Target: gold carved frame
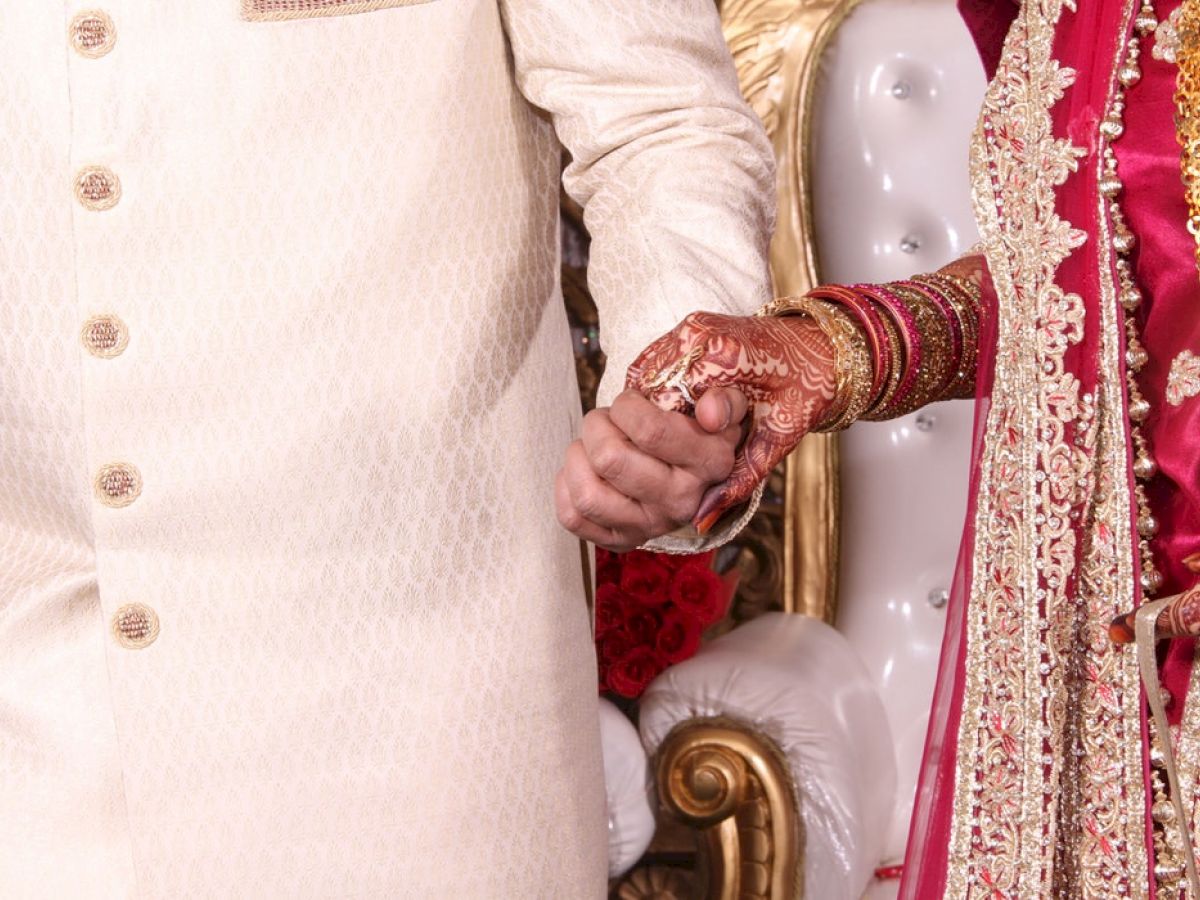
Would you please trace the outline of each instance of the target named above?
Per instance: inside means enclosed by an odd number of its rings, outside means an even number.
[[[771,267],[776,295],[800,295],[819,283],[812,199],[811,143],[820,59],[837,28],[859,0],[724,0],[719,6],[725,36],[736,66],[742,91],[772,137],[777,163],[778,225],[770,250]],[[838,445],[836,435],[814,435],[805,439],[784,465],[782,608],[834,622],[836,611],[839,551]]]

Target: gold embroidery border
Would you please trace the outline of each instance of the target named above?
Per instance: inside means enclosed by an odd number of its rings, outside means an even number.
[[[1181,698],[1184,703],[1184,712],[1180,724],[1177,757],[1181,795],[1191,806],[1191,826],[1194,836],[1200,828],[1200,645],[1198,645],[1193,657],[1186,698]]]
[[[289,0],[297,8],[287,9],[263,9],[270,4],[279,0],[241,0],[241,15],[244,20],[257,22],[268,21],[285,21],[366,13],[386,9],[427,4],[436,0]]]
[[[1056,26],[1069,1],[1027,0],[1006,41],[1000,77],[992,81],[972,148],[972,171],[979,219],[998,296],[998,368],[982,453],[971,593],[966,632],[965,695],[958,736],[955,792],[946,896],[967,897],[978,887],[997,897],[1067,894],[1082,897],[1146,894],[1140,724],[1136,667],[1114,652],[1099,629],[1122,598],[1134,596],[1129,499],[1124,487],[1124,408],[1111,255],[1102,269],[1102,367],[1095,397],[1079,393],[1079,381],[1063,366],[1066,351],[1083,337],[1083,303],[1054,284],[1059,263],[1087,237],[1057,216],[1055,190],[1077,166],[1083,151],[1053,137],[1050,113],[1075,76],[1050,57]],[[1069,774],[1080,790],[1063,802],[1058,788]],[[1107,221],[1101,217],[1099,253],[1111,253]],[[1011,178],[1013,171],[1037,174],[1032,185]],[[1081,610],[1068,588],[1077,573]],[[1083,660],[1077,650],[1081,639],[1092,652]]]

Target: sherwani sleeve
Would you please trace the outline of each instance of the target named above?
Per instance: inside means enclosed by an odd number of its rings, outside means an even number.
[[[774,167],[771,146],[758,119],[743,100],[713,0],[501,0],[519,88],[533,104],[547,111],[572,160],[564,175],[565,190],[581,205],[592,240],[588,283],[598,307],[602,344],[609,361],[599,394],[599,405],[607,405],[622,388],[626,368],[643,348],[695,309],[746,315],[770,298],[767,250],[774,219]]]
[[[591,239],[589,286],[596,301],[607,365],[597,400],[606,406],[621,389],[627,367],[644,347],[696,309],[745,316],[770,299],[768,250],[775,210],[773,151],[761,123],[742,98],[713,0],[500,0],[519,87],[530,102],[548,112],[571,159],[563,178],[566,190],[582,207]],[[702,541],[689,530],[652,541],[652,549],[691,553],[719,544],[737,532],[757,504],[753,501],[743,513]]]

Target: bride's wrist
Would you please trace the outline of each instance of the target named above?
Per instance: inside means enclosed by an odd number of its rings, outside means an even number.
[[[835,303],[809,296],[793,298],[781,298],[765,306],[759,314],[779,318],[779,325],[793,341],[804,342],[812,351],[813,360],[825,360],[832,371],[833,391],[825,410],[815,418],[812,430],[824,432],[842,430],[858,419],[868,408],[875,394],[876,371],[866,333],[846,311]]]

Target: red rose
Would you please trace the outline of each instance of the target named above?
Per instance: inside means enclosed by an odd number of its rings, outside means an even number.
[[[642,551],[634,551],[622,556],[620,584],[622,590],[631,597],[646,606],[657,606],[667,602],[669,598],[669,587],[672,577],[672,570],[653,554]]]
[[[658,632],[656,642],[656,649],[669,665],[678,663],[692,657],[699,648],[703,627],[699,621],[675,608],[668,608],[664,614],[662,624]]]
[[[622,629],[635,646],[646,646],[653,647],[662,626],[662,618],[656,610],[643,607],[626,608]]]
[[[603,640],[599,641],[597,653],[601,668],[611,666],[629,654],[636,646],[622,630],[618,629],[610,632]]]
[[[623,595],[619,588],[615,584],[607,583],[597,584],[595,602],[595,630],[597,641],[624,622],[624,610],[631,601]]]
[[[675,575],[670,586],[670,598],[685,615],[695,617],[702,625],[706,626],[715,622],[723,615],[729,598],[725,583],[721,577],[706,566],[691,563],[681,568]]]
[[[620,579],[620,557],[616,554],[601,548],[596,548],[596,577],[597,583],[618,583]]]
[[[608,669],[607,677],[608,685],[615,694],[632,699],[640,696],[651,681],[666,667],[666,663],[649,647],[636,647]]]

